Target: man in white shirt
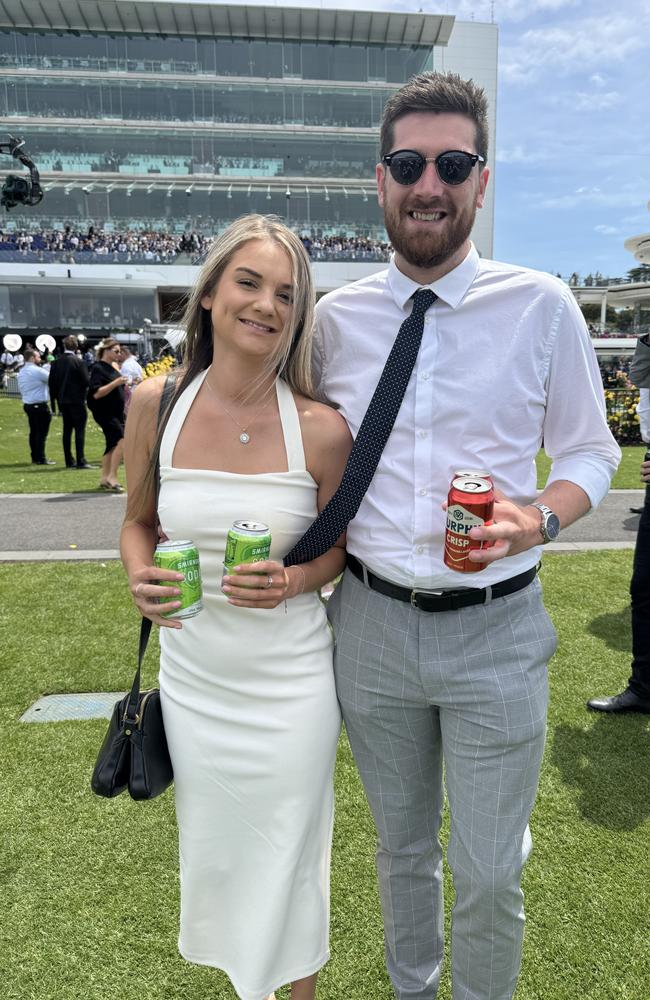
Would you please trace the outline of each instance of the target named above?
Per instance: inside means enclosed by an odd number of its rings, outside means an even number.
[[[457,896],[452,918],[452,976],[454,997],[476,1000],[511,1000],[519,972],[524,918],[519,876],[532,844],[527,824],[534,801],[544,744],[547,701],[546,665],[556,647],[555,631],[544,608],[536,572],[542,545],[604,498],[621,454],[607,427],[601,377],[585,323],[569,289],[556,278],[515,266],[480,259],[469,238],[476,210],[482,206],[487,183],[487,105],[483,91],[453,74],[422,74],[391,97],[384,112],[377,179],[379,199],[395,255],[387,269],[326,295],[317,306],[316,382],[320,395],[340,408],[355,436],[401,324],[411,313],[411,296],[424,286],[438,295],[426,312],[421,346],[397,419],[361,508],[348,529],[348,569],[330,601],[329,613],[336,636],[335,672],[346,727],[379,833],[378,864],[388,969],[398,1000],[434,1000],[443,959],[442,852],[438,837],[443,805],[443,759],[451,817],[448,857]],[[455,469],[488,469],[499,492],[492,524],[473,528],[470,536],[494,544],[469,556],[481,575],[455,572],[443,563],[444,504]],[[535,459],[542,441],[552,461],[548,484],[537,496]]]
[[[630,584],[632,639],[632,654],[631,675],[625,689],[618,694],[590,699],[586,704],[589,709],[610,714],[625,714],[629,713],[650,714],[650,337],[646,335],[638,339],[629,377],[639,388],[640,399],[637,408],[639,415],[641,437],[646,446],[645,458],[641,465],[641,481],[646,484],[644,505],[642,509],[635,547],[632,576]]]
[[[121,345],[120,373],[129,379],[125,387],[125,406],[124,411],[126,416],[128,412],[134,388],[143,381],[144,373],[142,368],[137,360],[126,345]]]
[[[51,420],[48,383],[49,371],[40,366],[40,352],[27,348],[24,355],[24,363],[17,375],[18,387],[29,424],[29,441],[32,463],[40,465],[55,465],[55,461],[45,458],[45,444]]]
[[[137,385],[144,379],[144,373],[141,366],[130,350],[127,345],[121,344],[121,351],[120,373],[129,379],[129,385]]]

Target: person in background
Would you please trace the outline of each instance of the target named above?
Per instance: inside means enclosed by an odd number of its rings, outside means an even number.
[[[115,339],[109,338],[99,344],[96,350],[97,360],[91,370],[87,401],[95,421],[102,429],[105,439],[105,450],[102,460],[100,488],[118,492],[125,492],[117,478],[117,472],[123,458],[124,438],[124,389],[127,379],[120,373],[119,362],[121,355],[121,347]]]
[[[7,375],[14,371],[14,357],[12,353],[5,349],[0,356],[0,386],[5,387],[7,383]]]
[[[645,458],[641,465],[641,479],[645,484],[645,501],[641,513],[634,553],[632,578],[630,584],[632,636],[632,656],[631,675],[625,689],[618,694],[590,699],[587,703],[589,710],[615,714],[635,713],[650,714],[650,343],[647,335],[638,339],[629,375],[631,381],[639,387],[640,397],[638,407],[641,437],[646,446]]]
[[[121,344],[121,357],[120,370],[121,374],[127,377],[127,383],[125,389],[125,415],[128,411],[134,387],[141,383],[144,378],[144,373],[142,368],[128,346]]]
[[[29,424],[29,443],[32,463],[39,465],[55,465],[55,461],[47,458],[45,454],[45,444],[51,420],[51,413],[49,405],[48,372],[40,367],[41,357],[38,351],[26,348],[24,356],[24,363],[18,373],[17,382],[23,405]]]
[[[451,822],[447,856],[454,882],[451,965],[452,993],[459,1000],[512,1000],[518,978],[524,931],[522,869],[533,845],[528,824],[535,799],[545,740],[548,693],[547,664],[556,649],[556,631],[545,609],[537,569],[543,545],[605,497],[621,453],[608,428],[601,376],[586,325],[569,287],[551,275],[480,257],[469,236],[488,187],[488,108],[484,90],[455,74],[425,73],[414,77],[387,101],[381,127],[381,159],[376,169],[379,202],[395,255],[387,268],[327,294],[317,304],[316,385],[318,397],[338,407],[355,437],[389,355],[390,394],[399,377],[407,381],[406,392],[374,478],[347,532],[348,567],[327,606],[335,637],[335,677],[346,728],[379,833],[377,857],[388,969],[398,1000],[435,1000],[444,956],[443,853],[439,836],[446,786]],[[493,522],[474,524],[467,533],[479,546],[467,557],[480,573],[459,573],[444,562],[447,494],[457,469],[488,469],[497,490]],[[538,496],[535,460],[543,437],[552,464],[548,482]]]
[[[10,371],[14,370],[15,364],[15,359],[13,354],[9,351],[5,349],[0,356],[0,364],[4,371]]]
[[[83,362],[76,354],[78,343],[76,336],[70,335],[63,340],[64,353],[51,364],[49,376],[49,387],[52,404],[57,404],[62,418],[62,441],[66,467],[70,469],[87,469],[96,468],[85,459],[85,432],[87,420],[86,398],[90,380],[87,368]],[[74,431],[76,460],[72,452],[72,435]]]

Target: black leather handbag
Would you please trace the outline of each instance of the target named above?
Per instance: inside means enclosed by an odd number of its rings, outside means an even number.
[[[93,792],[104,797],[114,797],[127,789],[134,800],[151,799],[162,793],[173,781],[173,771],[164,730],[159,689],[140,690],[141,667],[151,630],[151,621],[144,617],[141,624],[138,666],[130,692],[114,706],[108,730],[98,755],[91,781]]]
[[[91,781],[92,790],[102,797],[115,797],[127,789],[134,800],[152,799],[162,793],[173,782],[173,771],[163,724],[159,689],[140,691],[141,668],[152,626],[151,619],[143,618],[140,631],[138,666],[130,693],[115,704],[107,733],[99,752]],[[158,418],[159,426],[171,402],[175,384],[175,376],[171,374],[166,378],[159,407]],[[157,499],[159,488],[159,466],[156,462],[155,480],[155,494]]]

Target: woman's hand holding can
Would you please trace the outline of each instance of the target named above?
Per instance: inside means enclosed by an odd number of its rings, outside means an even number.
[[[163,614],[172,614],[181,607],[181,591],[178,585],[184,580],[183,574],[154,566],[150,566],[137,571],[130,579],[129,583],[134,602],[142,615],[161,627],[182,628],[182,624],[178,619],[163,617]]]

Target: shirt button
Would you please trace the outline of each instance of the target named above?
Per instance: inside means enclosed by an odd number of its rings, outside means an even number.
[[[424,372],[421,377],[422,377],[422,379],[426,381],[427,380],[430,378],[430,373],[428,372]]]
[[[427,438],[428,434],[426,430],[419,430],[418,433],[418,437],[422,439],[423,439]]]
[[[427,494],[427,490],[423,488],[419,490],[420,497],[421,496],[426,496]]]
[[[425,325],[430,325],[431,321],[430,317],[428,316],[426,316],[424,321],[425,323]]]
[[[416,552],[417,554],[421,554],[425,551],[424,546],[420,545],[416,547]]]

